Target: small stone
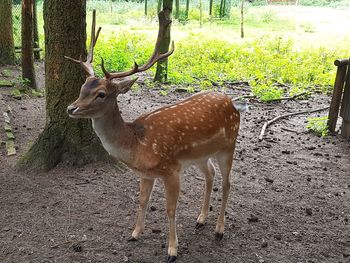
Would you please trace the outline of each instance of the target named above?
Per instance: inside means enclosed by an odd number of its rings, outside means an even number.
[[[152,229],[152,233],[161,233],[162,232],[161,229]]]
[[[269,244],[265,241],[263,242],[262,242],[261,246],[262,248],[266,248],[268,245]]]
[[[112,253],[113,255],[117,255],[118,253],[118,251],[117,250],[113,250]]]
[[[281,234],[275,234],[274,237],[276,240],[281,240],[282,238]]]
[[[307,180],[309,183],[311,181],[311,177],[308,177]]]
[[[246,218],[248,219],[248,222],[253,223],[255,223],[259,221],[258,217],[254,215],[251,214],[250,217]]]
[[[271,183],[275,182],[274,181],[273,179],[266,177],[264,178],[266,182]]]
[[[74,243],[72,247],[75,252],[82,252],[83,248],[82,248],[81,244],[77,243],[75,245]]]
[[[297,162],[295,161],[291,161],[287,160],[286,162],[289,164],[297,165]]]
[[[213,190],[215,192],[219,191],[218,190],[218,187],[214,187]]]
[[[292,153],[288,150],[282,150],[281,153],[284,154],[289,154]]]
[[[91,226],[90,227],[89,226],[87,230],[89,231],[92,231],[93,229],[93,227]]]
[[[151,207],[150,205],[150,211],[152,211],[152,212],[157,210],[157,208],[156,207],[152,205]]]
[[[305,211],[308,216],[312,216],[312,212],[313,213],[311,208],[306,208]]]

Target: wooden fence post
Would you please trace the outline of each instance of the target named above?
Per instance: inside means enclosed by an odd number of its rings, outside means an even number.
[[[341,129],[341,133],[346,139],[350,139],[350,69],[349,71],[350,66],[350,62],[348,59],[348,71],[347,76],[345,81],[345,85],[343,95],[341,108],[340,115],[341,116],[343,120]]]
[[[341,60],[337,60],[333,63],[337,66],[337,70],[334,87],[328,118],[328,128],[331,133],[335,132],[336,125],[338,117],[340,104],[342,96],[343,89],[349,61],[348,59],[345,59]]]

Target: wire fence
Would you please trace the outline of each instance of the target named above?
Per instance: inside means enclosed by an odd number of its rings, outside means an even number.
[[[21,44],[22,46],[21,39],[22,15],[22,0],[13,0],[12,14],[13,20],[13,29],[14,43],[16,48],[16,52],[20,52]],[[36,59],[40,59],[40,51],[39,38],[40,38],[38,30],[38,26],[37,7],[42,8],[42,5],[37,4],[41,1],[35,0],[34,3],[34,11],[33,18],[34,28],[33,26],[34,32],[33,36],[34,50],[34,54]]]

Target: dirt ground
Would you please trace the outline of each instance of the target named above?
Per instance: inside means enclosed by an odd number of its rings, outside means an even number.
[[[220,174],[215,180],[212,198],[212,210],[204,228],[195,231],[195,222],[200,210],[204,183],[195,168],[189,168],[183,176],[181,193],[177,213],[179,248],[178,262],[296,262],[350,262],[350,143],[338,135],[322,138],[308,132],[305,126],[306,117],[316,115],[300,115],[279,121],[269,127],[264,140],[259,143],[258,136],[264,121],[285,113],[306,109],[312,109],[328,105],[331,98],[321,95],[313,95],[309,100],[289,101],[265,104],[250,99],[250,112],[243,114],[234,163],[232,181],[233,185],[227,211],[226,231],[223,240],[219,242],[214,239],[214,229],[221,199]],[[9,105],[12,109],[11,118],[18,154],[8,157],[3,143],[0,149],[0,262],[34,262],[163,262],[167,252],[167,220],[164,207],[165,199],[162,185],[157,181],[146,220],[146,230],[139,242],[127,242],[133,228],[138,198],[138,178],[128,168],[122,169],[109,162],[92,164],[82,167],[71,167],[61,164],[48,173],[34,174],[15,171],[14,164],[33,142],[45,125],[45,103],[43,98],[25,97],[18,101],[9,95],[10,89],[1,87],[0,120],[2,127],[4,122],[2,113]],[[142,113],[190,96],[186,93],[173,92],[166,96],[160,95],[157,89],[142,88],[119,98],[123,115],[128,121]],[[226,92],[236,96],[249,93],[249,86],[227,86]],[[5,131],[0,128],[0,141],[5,141]],[[18,75],[18,68],[9,68],[14,76]]]

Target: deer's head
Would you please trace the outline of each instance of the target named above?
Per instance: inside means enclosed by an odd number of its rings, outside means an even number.
[[[86,61],[84,63],[81,59],[77,60],[66,56],[66,58],[81,65],[87,75],[85,82],[81,87],[79,97],[72,104],[67,107],[67,111],[70,117],[75,118],[97,118],[104,115],[104,114],[109,108],[111,103],[114,103],[117,95],[125,93],[130,89],[137,79],[137,78],[132,79],[128,77],[139,72],[145,71],[154,65],[158,61],[166,58],[172,54],[174,50],[174,43],[172,43],[172,47],[170,51],[160,55],[160,43],[163,38],[167,28],[170,24],[172,20],[167,20],[163,11],[159,13],[159,29],[154,51],[151,57],[144,65],[140,66],[135,62],[133,68],[127,71],[111,73],[105,70],[103,58],[101,65],[104,77],[102,78],[95,76],[92,64],[94,47],[98,38],[101,28],[101,26],[98,30],[96,35],[95,33],[96,13],[94,9],[93,13],[93,17],[90,46]]]

